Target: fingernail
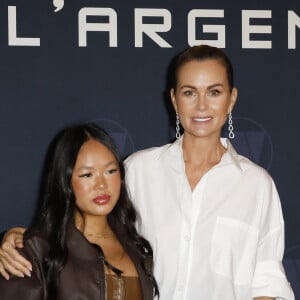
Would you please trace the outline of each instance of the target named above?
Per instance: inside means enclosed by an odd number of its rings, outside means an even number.
[[[25,273],[28,277],[31,277],[31,272],[27,270]]]

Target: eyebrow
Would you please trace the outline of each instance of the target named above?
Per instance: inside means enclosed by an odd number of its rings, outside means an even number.
[[[195,87],[190,85],[184,85],[180,87],[180,89],[187,88],[195,89]]]
[[[118,165],[118,162],[114,160],[115,161],[111,161],[104,165],[106,167],[107,167],[111,165]]]
[[[209,89],[217,87],[222,87],[225,85],[221,83],[217,83],[215,84],[210,85],[206,88]],[[180,87],[180,89],[187,88],[196,89],[196,87],[191,85],[184,85]]]
[[[105,168],[111,166],[109,165],[114,165],[118,166],[118,162],[116,161],[111,161],[107,163],[104,165]],[[88,169],[88,170],[95,169],[93,167],[89,166],[82,166],[77,169],[77,170]]]
[[[217,84],[213,84],[209,86],[208,85],[208,89],[210,89],[216,87],[222,87],[225,85],[221,83],[215,83]]]

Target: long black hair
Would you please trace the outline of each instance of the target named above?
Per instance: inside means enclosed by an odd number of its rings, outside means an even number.
[[[152,282],[156,293],[158,293],[156,282],[152,274],[152,265],[149,269],[149,261],[152,262],[153,254],[152,249],[148,241],[139,235],[136,230],[135,223],[137,218],[135,209],[129,199],[124,180],[125,173],[121,156],[112,138],[102,129],[94,124],[90,123],[88,124],[80,124],[68,127],[62,130],[54,139],[50,145],[46,158],[43,178],[40,191],[40,206],[31,227],[32,230],[37,230],[43,235],[50,245],[50,249],[49,254],[45,260],[44,264],[47,276],[48,295],[48,299],[56,299],[56,295],[58,287],[58,275],[66,263],[68,254],[67,245],[67,225],[74,221],[75,205],[75,197],[72,189],[71,180],[74,166],[81,146],[88,140],[95,140],[107,147],[115,157],[119,166],[121,177],[121,184],[120,197],[116,205],[112,211],[108,216],[108,222],[120,242],[126,251],[129,247],[134,247],[142,266],[143,270]],[[103,256],[105,264],[111,267]],[[114,271],[119,271],[114,268]]]

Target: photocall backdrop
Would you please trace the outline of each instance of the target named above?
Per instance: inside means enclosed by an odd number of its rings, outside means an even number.
[[[0,0],[0,66],[1,182],[0,232],[14,225],[28,226],[34,211],[44,155],[52,138],[65,125],[81,121],[94,121],[108,130],[114,137],[124,156],[143,148],[162,145],[174,139],[174,114],[171,108],[166,89],[167,70],[172,58],[185,48],[197,44],[208,44],[223,48],[232,60],[235,70],[235,82],[239,92],[238,101],[233,112],[234,129],[236,136],[233,143],[239,152],[268,170],[274,179],[281,197],[286,227],[286,249],[284,262],[297,297],[300,299],[300,203],[299,199],[300,147],[299,135],[300,101],[299,93],[300,67],[300,2],[296,0],[277,1],[271,0],[222,1],[218,0],[189,1],[161,0],[128,1],[64,0]]]

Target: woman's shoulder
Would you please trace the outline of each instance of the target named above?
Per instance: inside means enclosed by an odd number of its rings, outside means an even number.
[[[242,155],[238,155],[238,162],[243,174],[249,178],[251,177],[254,181],[267,182],[272,182],[273,180],[271,176],[267,170],[262,166],[254,162],[248,158]]]
[[[28,229],[24,234],[24,247],[20,249],[20,252],[26,257],[31,257],[33,256],[42,258],[46,256],[49,251],[49,244],[40,230]]]
[[[130,164],[139,162],[139,161],[144,163],[148,161],[150,162],[155,160],[157,159],[174,144],[172,144],[169,143],[161,146],[148,148],[141,150],[135,152],[128,157],[125,161],[126,165],[130,165]]]
[[[41,230],[35,229],[27,229],[24,233],[24,240],[25,242],[32,241],[40,241],[38,242],[46,241],[46,239],[44,235]]]

